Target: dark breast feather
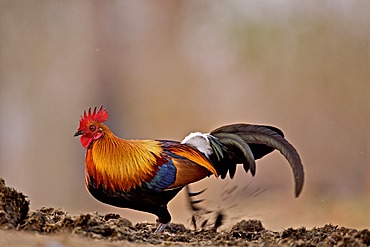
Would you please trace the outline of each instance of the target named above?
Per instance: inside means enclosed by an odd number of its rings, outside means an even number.
[[[151,213],[157,215],[160,219],[164,219],[164,223],[166,220],[170,216],[167,210],[167,205],[170,200],[172,200],[183,187],[158,192],[146,189],[147,188],[140,187],[127,191],[127,192],[119,190],[114,191],[108,190],[101,185],[97,187],[93,181],[89,179],[88,181],[87,188],[91,195],[98,200],[103,203],[118,207],[124,208],[128,208],[145,212]]]

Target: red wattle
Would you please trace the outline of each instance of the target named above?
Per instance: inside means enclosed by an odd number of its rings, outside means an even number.
[[[84,148],[87,148],[90,144],[92,142],[93,138],[82,135],[80,139],[81,143]]]

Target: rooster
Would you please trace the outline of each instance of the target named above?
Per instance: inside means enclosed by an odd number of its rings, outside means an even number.
[[[281,130],[275,127],[258,125],[242,124],[233,124],[220,127],[207,134],[197,132],[189,134],[182,142],[163,140],[126,140],[115,136],[107,126],[103,124],[108,118],[108,111],[101,106],[84,112],[80,119],[79,126],[74,136],[80,136],[81,145],[86,149],[85,162],[85,179],[86,187],[93,197],[102,202],[114,206],[147,212],[157,216],[158,227],[155,232],[162,232],[172,219],[166,206],[184,186],[212,175],[224,179],[228,173],[232,179],[236,171],[237,164],[242,164],[245,172],[250,171],[254,177],[256,170],[255,161],[276,149],[286,158],[293,171],[295,183],[295,194],[297,198],[302,189],[304,181],[304,172],[300,157],[295,148],[285,139]]]

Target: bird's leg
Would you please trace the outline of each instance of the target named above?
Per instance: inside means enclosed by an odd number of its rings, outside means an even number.
[[[157,217],[156,223],[157,221],[157,228],[154,233],[160,233],[168,226],[171,221],[171,216],[168,211],[167,206],[166,204],[158,206],[157,206],[156,210],[157,214],[156,214],[158,218]]]
[[[169,222],[167,223],[160,223],[159,221],[159,224],[157,228],[154,233],[160,233],[168,226]]]

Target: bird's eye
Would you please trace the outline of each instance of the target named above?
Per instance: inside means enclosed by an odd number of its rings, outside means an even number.
[[[91,132],[92,130],[92,132],[96,130],[96,126],[95,125],[91,125],[89,128]]]

